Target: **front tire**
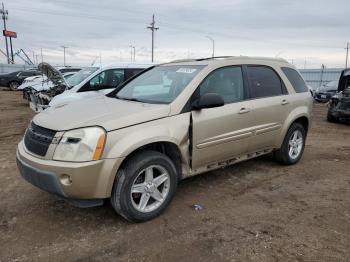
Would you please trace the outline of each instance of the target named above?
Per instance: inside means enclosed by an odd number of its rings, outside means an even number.
[[[132,222],[143,222],[155,218],[168,206],[172,199],[176,190],[178,177],[176,169],[172,161],[165,155],[155,151],[141,151],[129,159],[118,172],[115,180],[111,199],[111,203],[115,210],[123,217]]]
[[[18,82],[14,81],[13,81],[9,83],[9,86],[10,90],[14,91],[18,89],[16,88],[18,88],[20,84]]]
[[[274,155],[277,161],[285,165],[289,165],[296,164],[301,158],[305,147],[306,135],[306,131],[304,127],[299,123],[293,123],[288,130],[283,142],[281,148],[274,152]]]
[[[336,116],[335,118],[328,110],[327,117],[328,122],[335,123],[339,122],[339,120]]]

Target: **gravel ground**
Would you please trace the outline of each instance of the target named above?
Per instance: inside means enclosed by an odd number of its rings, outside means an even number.
[[[51,195],[32,186],[21,178],[17,169],[15,159],[16,146],[33,114],[18,92],[0,91],[0,261],[177,261],[350,261],[350,125],[327,123],[325,116],[327,107],[323,104],[315,104],[314,109],[314,122],[309,134],[303,158],[297,165],[285,167],[275,163],[271,156],[265,156],[230,167],[191,178],[181,182],[174,199],[169,208],[159,217],[144,224],[130,224],[115,213],[109,203],[97,208],[83,209],[72,207]],[[191,210],[191,205],[196,203],[203,205],[204,209],[197,211]]]

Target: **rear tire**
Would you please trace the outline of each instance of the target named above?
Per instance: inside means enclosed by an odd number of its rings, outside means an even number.
[[[118,172],[114,184],[112,194],[110,201],[115,210],[126,219],[132,222],[143,222],[154,218],[161,214],[171,201],[176,190],[178,177],[176,169],[172,161],[165,155],[156,151],[141,151],[130,158]]]
[[[305,146],[306,135],[306,131],[304,127],[299,123],[293,123],[288,130],[283,142],[281,148],[274,152],[274,155],[277,161],[285,165],[290,165],[295,164],[301,159]]]

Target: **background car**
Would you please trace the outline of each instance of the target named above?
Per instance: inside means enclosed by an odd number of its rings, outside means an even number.
[[[50,107],[60,106],[66,104],[79,100],[107,94],[113,90],[120,84],[125,81],[144,70],[152,66],[154,64],[138,64],[134,63],[130,64],[126,63],[117,64],[103,67],[92,74],[87,78],[82,81],[76,85],[70,88],[64,92],[52,98],[49,104]],[[67,83],[71,83],[73,79],[79,76],[77,73],[77,75],[68,80]]]
[[[335,95],[338,89],[338,81],[331,81],[322,86],[318,88],[317,88],[314,94],[314,99],[318,102],[325,103],[329,101],[331,97]]]
[[[17,90],[23,90],[28,87],[32,87],[38,84],[39,84],[43,83],[47,81],[47,76],[40,72],[40,75],[33,76],[25,78],[21,85],[19,86],[18,86]],[[58,70],[63,75],[66,80],[72,76],[76,73],[78,72],[83,68],[73,67],[59,67]],[[44,88],[48,85],[44,84],[41,86]]]
[[[18,71],[6,74],[2,74],[0,77],[0,86],[3,86],[8,87],[12,90],[15,90],[21,85],[25,78],[35,76],[41,75],[41,72],[37,70],[21,70],[23,71]]]
[[[350,121],[350,69],[346,69],[342,71],[339,81],[337,92],[334,96],[331,97],[330,102],[328,108],[327,119],[329,122]]]

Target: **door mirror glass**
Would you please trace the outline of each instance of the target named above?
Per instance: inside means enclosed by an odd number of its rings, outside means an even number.
[[[200,96],[197,100],[196,99],[192,105],[192,107],[194,110],[198,110],[206,108],[211,108],[223,106],[225,104],[223,98],[219,95],[215,93],[207,93]]]

